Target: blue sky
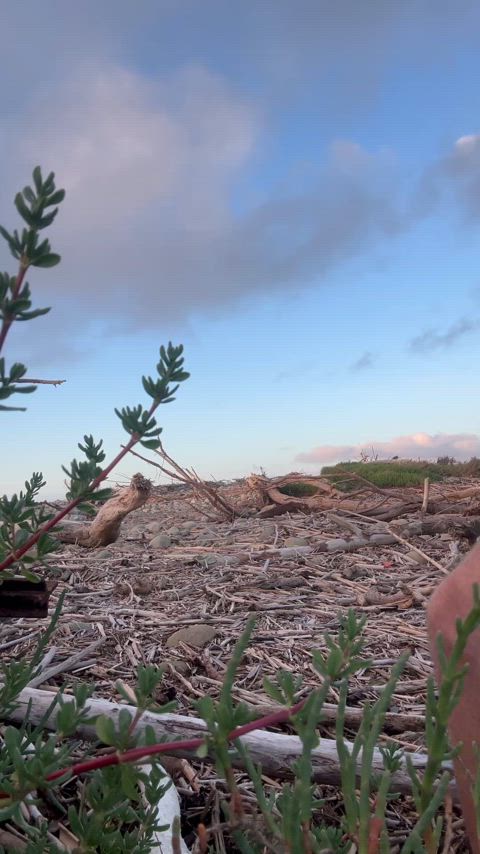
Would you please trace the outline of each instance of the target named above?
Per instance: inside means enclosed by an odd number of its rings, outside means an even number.
[[[61,465],[71,461],[85,432],[104,439],[109,458],[124,439],[113,408],[143,401],[140,376],[153,371],[161,343],[183,342],[190,379],[159,415],[165,447],[180,463],[217,478],[243,476],[262,465],[270,475],[301,469],[312,473],[333,460],[358,457],[362,448],[373,445],[381,454],[435,457],[446,452],[463,459],[480,452],[476,387],[480,323],[480,201],[479,52],[480,6],[470,0],[431,2],[284,0],[231,4],[217,0],[146,0],[72,4],[46,0],[40,17],[32,0],[1,9],[3,78],[12,82],[0,92],[3,179],[0,194],[0,222],[8,228],[18,224],[11,200],[37,163],[54,172],[68,193],[50,237],[63,262],[53,271],[33,271],[29,278],[37,305],[52,305],[50,315],[11,331],[4,356],[26,362],[31,375],[68,380],[59,388],[41,387],[28,400],[28,412],[3,414],[0,491],[13,492],[36,469],[48,478],[47,496],[63,494]],[[136,470],[155,478],[153,468],[132,459],[122,463],[115,478],[123,483]],[[13,261],[0,245],[1,268],[11,269]]]

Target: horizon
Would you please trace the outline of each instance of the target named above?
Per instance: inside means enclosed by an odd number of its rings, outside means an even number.
[[[270,477],[297,471],[318,475],[322,466],[353,458],[372,446],[384,455],[436,460],[444,455],[463,461],[480,454],[477,406],[473,406],[480,327],[480,128],[478,91],[480,6],[469,0],[409,12],[400,4],[341,2],[247,2],[233,12],[218,0],[169,2],[139,0],[134,13],[124,0],[70,7],[46,0],[38,21],[32,0],[24,0],[0,11],[5,39],[2,61],[8,85],[0,95],[5,119],[0,139],[4,168],[0,205],[0,224],[10,230],[19,226],[13,199],[39,163],[68,194],[47,237],[63,259],[58,268],[28,271],[34,306],[52,306],[49,315],[11,329],[2,356],[27,364],[29,376],[67,380],[60,387],[42,386],[24,400],[28,411],[4,413],[1,492],[18,492],[34,471],[42,471],[48,483],[40,498],[53,501],[64,494],[62,466],[79,455],[77,445],[87,433],[104,440],[108,463],[126,437],[113,409],[146,401],[140,378],[153,372],[161,343],[183,343],[188,381],[180,387],[174,403],[158,412],[164,447],[175,460],[210,480],[234,480],[263,468]],[[111,482],[127,481],[136,470],[158,483],[152,467],[132,457],[123,461]],[[0,269],[15,272],[15,263],[2,239]]]

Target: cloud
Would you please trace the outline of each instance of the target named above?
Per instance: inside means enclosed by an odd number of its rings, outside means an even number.
[[[429,214],[445,199],[450,203],[455,202],[466,219],[476,221],[480,215],[480,133],[469,133],[458,138],[448,152],[431,165],[425,172],[421,178],[412,205],[412,211],[417,215]]]
[[[13,190],[23,184],[35,161],[55,169],[59,184],[67,188],[67,197],[51,235],[54,248],[62,252],[62,265],[43,278],[49,282],[46,292],[67,335],[91,316],[123,322],[126,328],[158,328],[158,323],[187,318],[194,311],[207,312],[261,292],[286,290],[319,281],[338,265],[360,253],[381,238],[395,236],[404,226],[396,209],[388,156],[370,153],[351,141],[334,141],[326,159],[315,165],[308,185],[273,190],[268,200],[237,213],[231,196],[255,152],[261,136],[262,122],[255,107],[223,79],[199,67],[184,68],[169,79],[153,79],[105,62],[99,67],[88,64],[44,98],[11,130],[8,144]],[[13,212],[3,203],[0,214],[8,226]]]
[[[409,348],[412,352],[419,353],[429,353],[436,350],[447,349],[461,341],[464,337],[480,328],[480,320],[470,320],[463,318],[452,324],[444,333],[434,329],[430,329],[415,337],[410,341]]]
[[[375,361],[375,357],[373,355],[370,351],[365,351],[356,361],[351,364],[350,370],[355,372],[364,370],[373,367]]]
[[[389,441],[370,440],[362,444],[354,445],[328,445],[318,446],[309,451],[297,455],[296,461],[312,465],[321,465],[343,461],[360,459],[361,451],[373,448],[380,459],[388,459],[394,456],[410,459],[435,459],[440,456],[447,456],[454,457],[459,460],[466,460],[474,456],[480,456],[480,436],[476,434],[439,434],[431,435],[420,432],[415,434],[397,437]]]
[[[297,181],[299,165],[291,162],[275,186],[262,187],[263,201],[244,203],[263,158],[277,155],[278,139],[274,134],[289,98],[299,108],[292,91],[301,92],[313,124],[317,102],[331,122],[324,134],[336,127],[335,110],[357,111],[367,98],[374,97],[387,61],[405,43],[418,63],[454,53],[458,41],[475,32],[476,4],[462,0],[462,15],[450,0],[415,23],[401,9],[376,0],[363,4],[347,0],[340,11],[316,0],[248,2],[234,16],[220,0],[208,0],[200,6],[193,0],[141,0],[141,14],[133,18],[128,0],[87,1],[76,6],[45,0],[40,21],[30,0],[21,0],[1,12],[10,84],[0,94],[5,121],[0,132],[0,152],[6,176],[0,206],[0,221],[9,227],[14,213],[10,200],[38,162],[54,170],[68,194],[51,239],[64,258],[60,268],[41,275],[46,302],[53,304],[58,333],[67,342],[86,333],[91,315],[123,326],[125,332],[181,321],[198,312],[206,314],[257,295],[320,285],[337,266],[411,227],[413,219],[399,212],[399,182],[388,154],[367,151],[350,140],[335,140],[326,155],[320,145],[318,156],[310,155],[308,180]],[[20,50],[14,35],[21,30],[29,53]],[[430,55],[424,59],[424,32],[429,34]],[[49,318],[43,328],[46,336],[56,329]],[[208,61],[209,69],[191,62],[200,56]]]

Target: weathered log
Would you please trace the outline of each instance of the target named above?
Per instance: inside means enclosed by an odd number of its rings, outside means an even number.
[[[54,533],[57,539],[65,543],[72,543],[87,548],[97,548],[106,546],[116,541],[119,535],[122,521],[128,514],[144,505],[151,493],[152,483],[140,474],[135,474],[132,478],[130,485],[118,492],[101,507],[95,518],[91,523],[63,522],[61,528],[55,529]]]
[[[261,766],[263,771],[270,776],[284,779],[292,777],[294,764],[302,753],[302,743],[297,736],[280,734],[264,730],[247,733],[241,740],[254,763]],[[173,714],[157,715],[151,712],[145,712],[137,724],[138,731],[143,731],[147,725],[153,728],[156,737],[182,741],[202,737],[206,730],[206,725],[201,719]],[[45,728],[55,731],[58,708],[51,709],[52,695],[50,691],[26,688],[19,695],[18,706],[10,715],[10,720],[22,723],[29,708],[29,720],[34,724],[42,723]],[[319,745],[312,753],[313,778],[315,782],[337,786],[341,784],[340,766],[335,739],[322,738]],[[88,712],[91,716],[106,715],[117,725],[121,709],[127,709],[133,717],[136,711],[136,707],[93,698],[88,701]],[[392,791],[411,792],[411,780],[404,763],[392,780]],[[427,755],[422,753],[410,753],[410,758],[415,769],[420,772],[426,767]],[[373,754],[373,773],[381,773],[384,769],[382,753],[375,747]],[[83,724],[77,732],[87,739],[98,738],[93,724]],[[168,755],[192,758],[190,751],[172,748]],[[453,799],[458,802],[455,784],[452,780],[451,788]],[[243,767],[240,756],[235,756],[232,761],[238,767]],[[357,771],[360,776],[361,769],[361,753],[358,758]],[[353,746],[351,742],[345,741],[346,748],[351,751]],[[451,763],[446,762],[443,767],[451,769]]]
[[[447,533],[455,537],[467,539],[472,545],[480,535],[480,516],[464,516],[457,514],[444,514],[438,513],[433,516],[428,516],[414,521],[400,520],[395,524],[395,529],[399,528],[409,536],[415,536],[423,534],[434,535]]]

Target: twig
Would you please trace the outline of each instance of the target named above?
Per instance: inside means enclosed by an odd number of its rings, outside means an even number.
[[[428,477],[424,479],[424,483],[423,498],[421,510],[422,514],[425,514],[427,511],[429,496],[429,491],[430,481]]]
[[[67,672],[72,669],[104,644],[105,638],[100,638],[83,649],[71,655],[64,661],[44,670],[33,678],[28,684],[28,688],[35,688],[52,678],[64,672]]]
[[[130,453],[147,463],[159,469],[162,473],[191,487],[194,492],[198,494],[202,498],[208,500],[217,512],[231,521],[242,514],[224,500],[213,487],[210,486],[201,479],[194,469],[184,469],[169,456],[160,444],[160,449],[156,451],[172,468],[168,469],[156,462],[145,457],[137,452],[130,449]]]
[[[37,384],[35,385],[44,384],[48,384],[56,386],[62,384],[66,383],[66,380],[52,380],[28,378],[22,378],[15,380],[16,383]]]
[[[389,532],[395,539],[408,547],[416,552],[428,562],[445,574],[449,574],[445,567],[426,553],[395,532],[389,527]]]

